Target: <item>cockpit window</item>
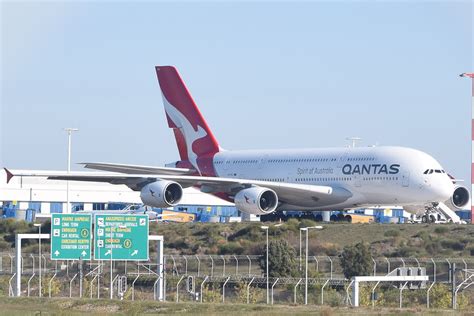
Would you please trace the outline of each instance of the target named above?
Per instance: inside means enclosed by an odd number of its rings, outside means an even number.
[[[424,171],[423,174],[428,174],[439,173],[443,173],[441,174],[447,173],[443,170],[439,169],[428,169]]]

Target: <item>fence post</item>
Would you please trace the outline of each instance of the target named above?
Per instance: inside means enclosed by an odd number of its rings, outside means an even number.
[[[372,304],[372,308],[375,308],[375,290],[379,284],[380,282],[379,280],[372,289],[371,296]]]
[[[333,263],[332,259],[328,256],[327,257],[330,262],[330,279],[334,278],[333,277]]]
[[[297,295],[296,290],[297,292],[297,287],[298,287],[302,280],[302,278],[300,278],[298,282],[296,284],[294,288],[294,304],[298,303],[297,302]]]
[[[179,280],[177,284],[176,293],[176,302],[179,302],[179,285],[181,281],[182,281],[185,276],[184,274]]]
[[[249,263],[248,274],[250,277],[251,273],[251,260],[249,256],[247,254],[246,258],[247,257]]]
[[[399,307],[401,310],[402,306],[402,292],[407,284],[408,282],[408,281],[404,283],[400,290],[399,297]]]
[[[203,300],[203,287],[205,283],[208,279],[208,276],[206,276],[200,286],[200,301],[202,304]]]
[[[247,286],[247,304],[251,303],[250,302],[250,286],[254,280],[256,278],[254,277],[253,277]]]
[[[329,283],[330,280],[328,279],[323,285],[321,289],[321,305],[324,305],[324,290],[325,286]]]
[[[195,255],[196,258],[198,262],[197,273],[197,277],[201,276],[200,275],[200,260],[198,256],[199,255]]]
[[[225,258],[222,254],[221,257],[222,261],[223,259],[223,276],[225,276]]]
[[[236,255],[233,255],[233,256],[236,261],[236,277],[238,275],[238,271],[239,263],[237,258]]]
[[[223,285],[222,299],[222,303],[225,303],[225,287],[228,281],[230,280],[230,275],[226,280]]]
[[[277,278],[275,282],[272,284],[271,293],[271,305],[273,305],[274,297],[274,287],[277,283],[279,280],[279,278]]]
[[[213,277],[214,266],[214,262],[212,256],[213,255],[209,255],[209,257],[211,261],[211,277]]]
[[[186,256],[187,255],[183,255],[183,257],[185,261],[185,275],[188,275],[188,260]]]

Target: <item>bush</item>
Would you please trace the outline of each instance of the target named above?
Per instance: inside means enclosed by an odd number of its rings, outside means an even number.
[[[242,254],[244,250],[244,249],[239,243],[235,242],[227,242],[227,243],[220,245],[219,248],[218,254],[222,255],[227,254]]]
[[[442,239],[441,244],[444,248],[447,248],[452,249],[456,251],[463,251],[466,245],[463,243],[459,241],[451,240],[443,240]]]
[[[367,245],[359,241],[356,245],[344,247],[341,256],[341,264],[345,278],[349,279],[354,276],[360,276],[369,275],[372,267],[372,261],[370,253]]]
[[[385,238],[386,237],[396,237],[400,236],[400,231],[396,230],[389,230],[384,233]]]
[[[434,231],[437,234],[444,234],[448,232],[449,231],[448,227],[443,226],[439,226],[435,228]]]
[[[279,240],[274,240],[269,243],[269,277],[285,277],[292,276],[296,275],[297,271],[296,253],[294,249],[286,240],[282,239],[277,239]],[[259,263],[263,271],[266,271],[266,245],[264,245],[262,251],[263,255]]]

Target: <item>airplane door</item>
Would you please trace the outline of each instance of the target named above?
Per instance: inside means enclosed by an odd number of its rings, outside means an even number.
[[[258,168],[261,169],[263,168],[266,163],[268,159],[268,155],[264,155],[266,156],[262,157],[259,163]]]
[[[402,179],[402,186],[404,187],[408,187],[409,185],[409,178],[410,174],[409,172],[405,172],[404,174],[403,172]]]
[[[356,187],[361,187],[361,184],[360,175],[355,175],[357,174],[353,175],[354,181],[355,188]]]
[[[337,166],[338,168],[342,168],[345,163],[347,160],[348,152],[345,152],[343,156],[341,156],[338,162]]]

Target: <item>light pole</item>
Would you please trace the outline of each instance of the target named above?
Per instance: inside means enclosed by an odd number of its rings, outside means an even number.
[[[41,223],[34,223],[34,226],[39,228],[38,232],[39,246],[39,297],[42,297],[42,272],[41,253]]]
[[[308,227],[302,228],[300,229],[306,231],[306,235],[305,256],[306,254],[305,259],[305,305],[307,305],[307,301],[308,283],[308,240],[309,230],[312,229],[317,229],[319,230],[324,228],[321,226],[311,226],[313,227]]]
[[[267,304],[269,304],[269,261],[269,239],[268,234],[269,226],[261,226],[261,230],[262,229],[266,231],[266,273],[267,293]],[[283,223],[279,223],[279,224],[274,225],[271,227],[278,227],[283,225]]]
[[[302,232],[303,228],[300,228],[299,233],[299,271],[303,270],[302,269]]]
[[[72,132],[78,131],[80,129],[76,128],[64,128],[68,135],[68,148],[67,173],[70,173],[71,166],[70,168],[71,160],[71,138]],[[67,191],[67,200],[66,213],[71,213],[71,210],[69,198],[69,181],[66,181]]]
[[[472,109],[474,109],[474,78],[474,73],[463,73],[459,75],[460,77],[469,78],[471,79],[472,90]],[[471,160],[472,161],[471,165],[471,183],[474,183],[474,178],[472,175],[474,175],[474,155],[472,155]],[[474,223],[474,210],[473,212],[471,208],[471,223]],[[472,116],[472,122],[474,122],[474,110],[473,110],[471,114]],[[474,186],[471,186],[471,197],[474,192],[472,188]],[[474,133],[471,138],[474,142]],[[474,129],[474,123],[470,123],[473,124],[472,128]],[[474,147],[473,150],[472,152],[474,152]]]
[[[269,264],[268,260],[269,256],[269,243],[268,234],[269,226],[261,226],[261,230],[262,229],[266,231],[266,277],[267,289],[266,294],[267,300],[267,304],[269,304]]]

